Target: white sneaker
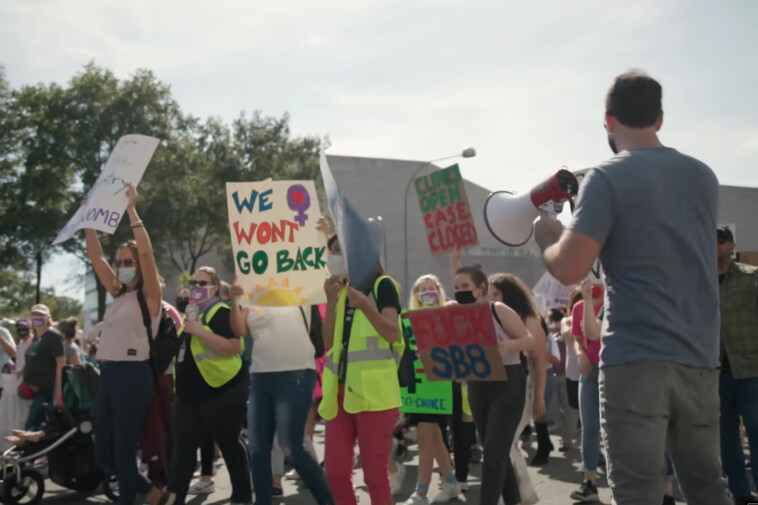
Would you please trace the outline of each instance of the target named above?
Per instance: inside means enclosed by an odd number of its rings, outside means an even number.
[[[415,492],[404,502],[404,505],[429,505],[429,501],[427,497],[421,495]]]
[[[458,483],[452,484],[448,482],[444,482],[441,490],[433,500],[434,503],[442,503],[449,502],[458,498],[461,493],[460,487]]]
[[[467,483],[459,482],[458,485],[460,489],[461,492],[464,493],[469,491],[469,484]]]
[[[285,478],[289,479],[290,480],[300,480],[300,477],[297,471],[294,468],[285,474]]]
[[[396,464],[397,472],[388,474],[390,478],[391,494],[395,495],[401,491],[403,482],[406,472],[405,467],[401,464]]]
[[[188,494],[196,495],[200,495],[211,494],[215,492],[215,485],[214,481],[208,482],[201,479],[198,479],[191,484],[188,490]]]

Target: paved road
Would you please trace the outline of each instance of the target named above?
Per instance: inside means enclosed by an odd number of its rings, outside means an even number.
[[[541,505],[563,505],[575,503],[569,498],[570,492],[577,488],[580,477],[580,453],[575,449],[563,454],[555,451],[548,465],[540,468],[530,468],[529,472],[539,497]],[[220,459],[217,463],[216,492],[210,495],[194,497],[186,502],[190,505],[220,505],[229,503],[230,488],[228,475]],[[108,503],[104,495],[83,496],[57,487],[47,481],[48,489],[43,503],[75,504]],[[414,491],[418,463],[416,447],[412,445],[404,462],[407,472],[402,492],[396,496],[396,503],[402,503]],[[284,497],[280,502],[289,505],[310,505],[315,503],[300,481],[284,480]],[[481,464],[472,464],[469,482],[471,488],[467,495],[461,497],[461,502],[478,504],[479,478],[481,474]],[[370,499],[363,484],[361,470],[356,469],[354,478],[360,505],[370,505]],[[600,503],[610,504],[610,491],[602,473],[599,478]],[[323,426],[317,430],[315,439],[317,452],[323,455]],[[435,495],[439,479],[435,476],[429,490],[431,498]],[[533,438],[525,446],[527,453],[533,454],[536,443]],[[559,442],[557,438],[553,436],[553,443],[557,448]]]

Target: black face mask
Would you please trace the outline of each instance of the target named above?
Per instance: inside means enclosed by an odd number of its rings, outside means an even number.
[[[176,300],[176,307],[179,312],[184,313],[186,310],[187,305],[188,305],[190,300],[189,298],[177,297]]]
[[[455,297],[456,301],[460,304],[472,304],[476,302],[476,298],[471,290],[466,291],[455,291]]]
[[[18,328],[17,331],[18,335],[20,338],[24,338],[28,336],[29,334],[29,329],[27,328]]]

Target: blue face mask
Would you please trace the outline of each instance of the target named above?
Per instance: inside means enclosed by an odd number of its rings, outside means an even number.
[[[137,274],[136,267],[122,267],[118,269],[118,275],[119,281],[128,286],[132,285],[136,282],[137,278]]]

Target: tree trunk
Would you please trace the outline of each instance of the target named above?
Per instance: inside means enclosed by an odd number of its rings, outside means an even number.
[[[36,295],[35,299],[37,304],[41,303],[41,274],[43,261],[42,258],[42,251],[38,250],[35,255],[36,265]]]

